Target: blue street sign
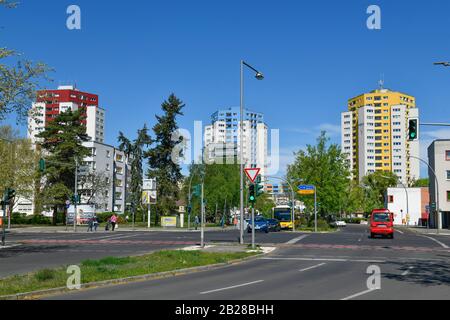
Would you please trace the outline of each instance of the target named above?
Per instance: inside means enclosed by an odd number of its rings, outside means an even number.
[[[309,185],[301,185],[297,187],[299,188],[297,189],[302,190],[315,190],[315,186]]]

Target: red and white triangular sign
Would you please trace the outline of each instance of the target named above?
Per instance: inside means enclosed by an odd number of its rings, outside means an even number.
[[[248,168],[244,170],[249,180],[253,183],[254,183],[258,176],[261,170],[260,168]]]

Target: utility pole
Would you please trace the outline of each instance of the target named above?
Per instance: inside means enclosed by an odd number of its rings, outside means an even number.
[[[77,230],[77,211],[78,193],[78,161],[79,160],[75,159],[75,191],[74,195],[75,199],[74,204],[74,232],[78,231]]]
[[[204,198],[204,182],[202,182],[201,189],[201,248],[203,248],[205,247],[204,240],[204,231],[205,217]]]
[[[315,210],[314,208],[315,214],[315,233],[319,232],[318,231],[318,227],[317,214],[317,187],[314,187],[315,191],[314,189],[314,206]]]

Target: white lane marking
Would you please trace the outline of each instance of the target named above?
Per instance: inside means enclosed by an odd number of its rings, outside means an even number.
[[[99,240],[105,240],[110,239],[108,240],[113,240],[113,238],[117,237],[121,237],[121,235],[119,234],[113,234],[115,235],[103,236],[99,237],[95,237],[83,239],[73,239],[76,240],[84,241]],[[133,236],[135,236],[134,234]]]
[[[352,262],[371,263],[386,263],[386,261],[384,260],[358,259],[353,259],[333,258],[293,258],[273,257],[263,257],[265,258],[260,258],[260,260],[276,260],[297,261],[307,261],[328,262]]]
[[[285,243],[288,244],[295,244],[300,241],[310,236],[311,235],[302,235],[302,236],[295,238]]]
[[[409,267],[408,270],[404,271],[402,274],[402,276],[407,276],[413,268],[414,267]]]
[[[448,247],[447,245],[443,243],[438,240],[428,236],[422,236],[433,241],[437,243],[443,247],[443,248],[448,249],[449,249],[449,245]]]
[[[134,234],[132,235],[128,235],[115,237],[107,239],[104,241],[111,240],[116,240],[121,239],[134,237],[138,236],[138,234]]]
[[[404,232],[397,229],[395,229],[395,232],[397,232],[401,234],[404,234]]]
[[[375,291],[380,289],[368,289],[370,290],[366,290],[362,292],[357,293],[348,297],[341,299],[343,301],[351,300],[358,297],[365,295],[374,291]]]
[[[213,293],[228,290],[237,288],[251,285],[256,284],[263,282],[265,281],[263,280],[259,280],[257,281],[251,282],[238,285],[222,288],[208,291],[202,292],[199,294],[203,295],[211,293]]]
[[[314,266],[311,266],[311,267],[299,270],[301,272],[303,272],[318,268],[322,266],[326,265],[326,263],[322,263]]]

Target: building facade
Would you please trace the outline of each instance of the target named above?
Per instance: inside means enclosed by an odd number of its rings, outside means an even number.
[[[206,153],[205,157],[210,161],[214,161],[221,158],[236,158],[240,162],[240,108],[230,108],[215,112],[212,116],[212,124],[205,127],[204,142]],[[243,128],[243,153],[244,163],[246,167],[256,167],[261,168],[261,174],[264,178],[267,167],[268,141],[268,128],[264,121],[264,117],[262,113],[253,112],[245,109]]]
[[[129,160],[124,152],[104,143],[105,123],[105,110],[99,107],[99,99],[98,95],[80,91],[73,86],[61,86],[56,90],[46,90],[38,92],[36,101],[33,105],[28,120],[28,135],[34,146],[38,143],[36,135],[45,130],[46,125],[52,121],[59,114],[71,110],[80,110],[85,119],[83,123],[86,127],[86,132],[91,140],[82,144],[90,150],[90,155],[83,160],[79,167],[78,192],[81,197],[81,204],[95,208],[96,213],[109,212],[124,213],[127,208],[127,193],[131,180]],[[15,212],[30,214],[34,213],[34,199],[20,199]]]
[[[112,146],[92,141],[82,144],[90,150],[90,156],[85,158],[81,166],[83,172],[80,177],[79,182],[78,191],[81,196],[81,200],[82,204],[95,205],[96,212],[115,212],[120,214],[125,212],[127,205],[126,201],[128,197],[127,191],[129,188],[131,178],[129,160],[124,152],[117,149]],[[88,175],[91,179],[83,179],[83,175]],[[94,188],[90,181],[94,181]]]
[[[410,119],[419,119],[419,110],[416,106],[414,97],[409,95],[384,89],[379,89],[358,96],[349,100],[347,112],[342,113],[341,119],[342,137],[342,151],[346,158],[354,178],[360,180],[366,175],[378,171],[395,173],[403,183],[409,185],[415,180],[420,179],[420,161],[410,156],[419,157],[420,149],[419,141],[408,141],[408,124]]]
[[[446,228],[450,228],[450,139],[445,140],[436,140],[429,146],[428,150],[429,164],[433,170],[429,170],[430,184],[430,205],[432,212],[438,206],[441,211],[440,215],[440,219],[432,214],[430,217],[432,227]],[[436,178],[434,173],[434,171],[436,174]]]
[[[86,127],[86,133],[92,140],[100,143],[104,143],[105,122],[105,110],[99,107],[99,99],[98,95],[80,91],[74,86],[60,86],[55,90],[46,90],[38,91],[36,101],[32,106],[28,119],[28,136],[31,140],[33,144],[36,144],[36,135],[43,131],[48,123],[52,121],[59,114],[71,110],[73,111],[80,110],[84,118],[83,123]]]
[[[427,226],[428,216],[427,208],[430,200],[429,189],[427,188],[410,188],[399,187],[395,188],[388,188],[386,197],[387,201],[386,206],[394,215],[394,225],[420,226]]]

